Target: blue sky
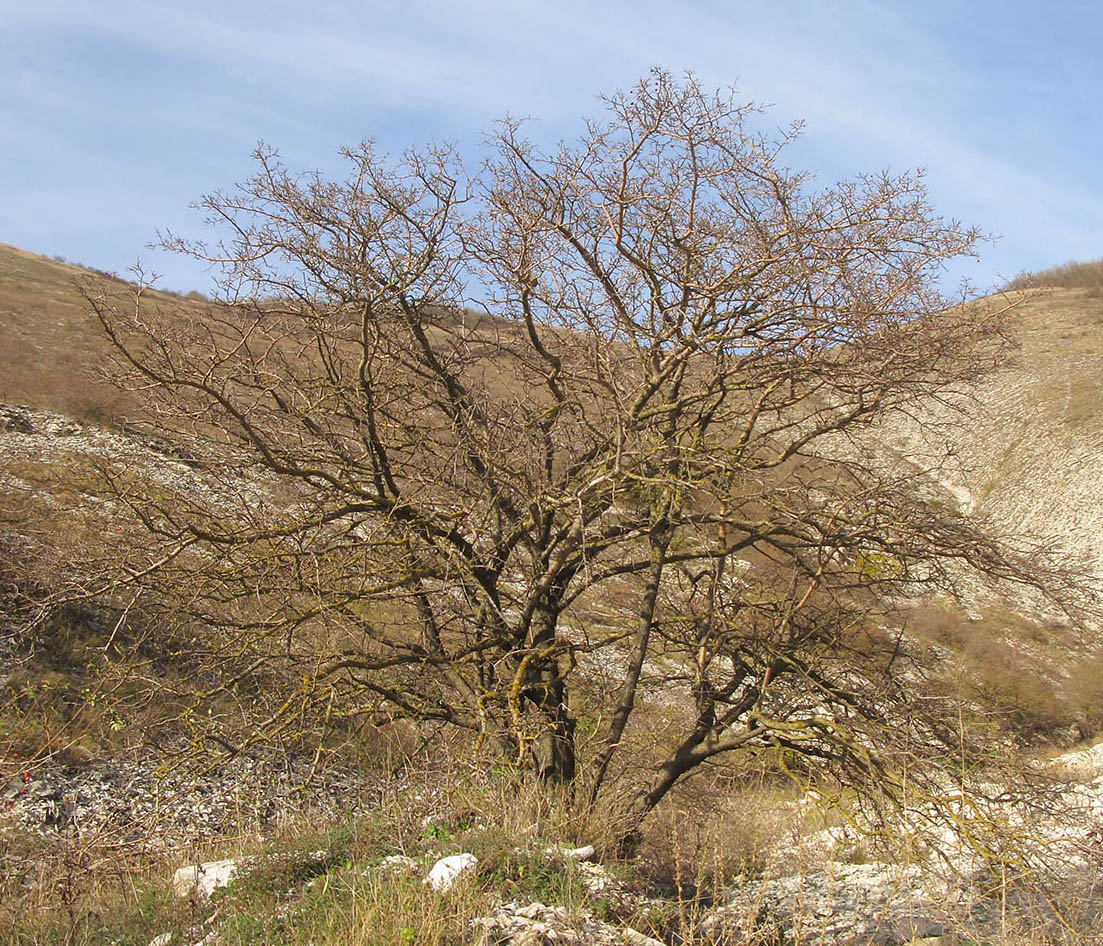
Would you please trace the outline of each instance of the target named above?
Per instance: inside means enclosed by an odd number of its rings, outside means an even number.
[[[747,99],[774,104],[767,120],[780,126],[804,118],[806,133],[790,159],[828,182],[861,171],[926,167],[930,192],[938,211],[1002,237],[962,272],[983,288],[1021,271],[1103,255],[1103,9],[1098,0],[910,2],[697,0],[683,3],[482,0],[397,2],[145,0],[0,0],[0,241],[121,273],[139,257],[172,289],[207,288],[207,275],[192,263],[145,248],[160,228],[198,237],[203,224],[189,202],[249,175],[251,151],[260,139],[277,147],[291,166],[339,171],[338,148],[371,137],[389,152],[433,139],[474,151],[494,119],[510,114],[540,119],[529,132],[548,143],[580,133],[582,117],[600,113],[597,95],[630,85],[656,64],[678,72],[690,69],[707,85],[736,85]]]

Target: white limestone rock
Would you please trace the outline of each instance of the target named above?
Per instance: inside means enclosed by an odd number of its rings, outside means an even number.
[[[752,932],[784,934],[788,941],[800,944],[863,946],[899,946],[918,938],[941,936],[944,931],[944,907],[933,900],[922,871],[915,867],[902,868],[878,863],[851,865],[828,861],[822,868],[797,874],[751,881],[734,890],[728,903],[711,912],[698,927],[701,933],[736,939]]]
[[[476,919],[473,924],[484,931],[478,941],[481,946],[533,946],[552,943],[564,946],[664,946],[661,942],[630,928],[618,927],[603,922],[586,911],[574,913],[563,907],[534,902],[529,904],[507,903],[500,906],[493,915]]]
[[[452,888],[456,881],[473,870],[479,860],[472,854],[466,852],[441,858],[434,864],[424,882],[437,892],[445,892]]]
[[[579,862],[585,862],[590,861],[596,856],[596,848],[592,845],[587,845],[572,849],[559,847],[549,847],[544,850],[545,855],[552,857],[560,857],[564,859]]]
[[[1058,770],[1064,777],[1085,781],[1089,781],[1103,774],[1103,742],[1088,748],[1078,748],[1049,761],[1049,766]]]
[[[181,898],[193,898],[200,901],[208,899],[215,890],[228,885],[242,870],[242,859],[227,859],[182,867],[175,871],[173,879],[173,891],[175,896]]]
[[[381,872],[398,874],[407,873],[417,873],[420,869],[418,863],[413,859],[404,855],[391,855],[384,858],[380,863],[376,869]]]

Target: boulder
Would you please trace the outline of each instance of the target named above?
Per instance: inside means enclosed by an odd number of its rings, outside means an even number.
[[[174,894],[178,897],[189,897],[201,901],[208,899],[214,890],[227,886],[236,878],[247,872],[270,866],[285,867],[298,872],[300,881],[304,877],[324,873],[329,867],[328,853],[322,849],[309,852],[272,853],[226,859],[181,867],[175,871],[173,879]]]

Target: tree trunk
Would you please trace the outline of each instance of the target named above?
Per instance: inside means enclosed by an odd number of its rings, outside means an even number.
[[[572,782],[576,773],[575,734],[575,720],[570,716],[565,704],[560,703],[547,723],[546,727],[532,744],[533,763],[537,774],[542,780],[555,784],[566,784]]]
[[[655,620],[659,589],[666,563],[666,555],[672,533],[665,523],[652,531],[650,539],[650,567],[638,618],[638,623],[625,677],[617,696],[617,702],[599,751],[593,762],[593,779],[590,790],[590,804],[595,805],[601,790],[612,758],[618,748],[629,718],[635,707],[636,692]],[[670,511],[668,502],[666,512]]]
[[[543,717],[543,728],[531,743],[532,762],[537,775],[544,781],[556,784],[566,784],[572,782],[576,773],[575,732],[576,720],[571,716],[569,706],[569,692],[556,657],[552,656],[535,661],[525,695],[539,710]],[[549,603],[543,603],[534,616],[532,631],[533,647],[543,647],[552,644],[556,637],[559,608]],[[564,587],[557,583],[550,592],[553,601],[558,601]]]

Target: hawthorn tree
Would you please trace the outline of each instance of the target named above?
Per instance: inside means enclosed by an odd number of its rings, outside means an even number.
[[[613,95],[579,140],[548,153],[526,139],[521,123],[502,122],[477,173],[467,174],[451,147],[411,151],[391,162],[367,143],[346,151],[347,177],[291,173],[272,150],[260,149],[252,179],[201,201],[222,239],[167,244],[221,268],[221,300],[204,308],[167,304],[144,289],[88,295],[117,352],[124,382],[144,395],[147,419],[193,466],[191,485],[175,488],[116,467],[107,479],[150,541],[132,546],[107,575],[198,626],[210,670],[204,696],[222,698],[220,743],[235,751],[295,729],[306,712],[331,720],[400,718],[468,730],[482,748],[599,802],[617,786],[634,826],[685,776],[719,755],[774,746],[890,795],[900,784],[900,761],[953,736],[915,691],[924,678],[903,637],[878,618],[903,597],[955,586],[964,569],[1056,588],[1039,559],[1010,551],[962,513],[927,498],[930,470],[887,433],[898,420],[965,389],[1004,355],[999,307],[947,298],[938,289],[947,262],[974,251],[979,234],[933,214],[919,176],[878,174],[823,187],[783,163],[793,133],[761,134],[759,110],[659,71],[627,93]],[[634,722],[641,707],[666,699],[672,722],[642,762]],[[245,682],[261,670],[276,681],[249,710]]]

